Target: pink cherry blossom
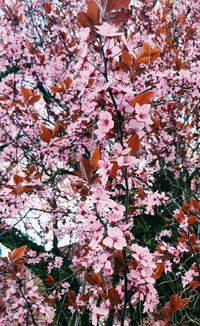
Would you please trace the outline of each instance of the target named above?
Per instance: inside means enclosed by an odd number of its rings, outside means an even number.
[[[118,250],[122,250],[124,246],[125,248],[127,245],[126,241],[123,235],[123,232],[117,227],[108,227],[108,237],[107,237],[103,240],[103,244],[108,247],[111,248],[113,247]]]
[[[152,124],[152,121],[149,114],[150,110],[150,105],[146,104],[145,104],[141,106],[137,103],[135,107],[136,117],[137,121],[142,122],[144,122],[148,124]]]
[[[102,111],[101,111],[99,115],[99,120],[97,124],[100,130],[101,128],[105,133],[109,131],[112,127],[113,129],[114,123],[112,119],[112,115],[109,112],[105,111],[106,112]]]
[[[115,36],[119,36],[123,35],[123,33],[119,33],[118,30],[119,28],[113,25],[109,24],[106,22],[105,22],[100,26],[96,26],[97,30],[98,33],[103,36],[111,37]]]

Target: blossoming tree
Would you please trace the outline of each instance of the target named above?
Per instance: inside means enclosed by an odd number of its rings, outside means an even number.
[[[198,235],[200,231],[198,193],[199,152],[198,135],[200,84],[200,4],[193,0],[137,0],[83,0],[77,1],[1,0],[0,89],[0,242],[11,250],[7,258],[2,256],[0,266],[1,291],[0,308],[0,325],[77,325],[105,325],[109,326],[148,325],[198,325],[199,294],[200,282],[199,278],[200,268]]]

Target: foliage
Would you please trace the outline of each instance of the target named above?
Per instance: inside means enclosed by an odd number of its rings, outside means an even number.
[[[83,0],[77,1],[1,0],[0,87],[0,242],[12,250],[7,257],[0,258],[0,326],[37,325],[93,325],[120,326],[137,325],[144,326],[199,325],[198,313],[200,301],[199,218],[200,211],[198,174],[199,170],[199,143],[200,55],[200,4],[193,0],[137,0]]]

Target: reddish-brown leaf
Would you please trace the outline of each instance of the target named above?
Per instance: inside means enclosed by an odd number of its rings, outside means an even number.
[[[137,152],[140,148],[140,141],[139,136],[135,133],[128,139],[127,143],[129,148],[131,148],[130,154],[133,154]]]
[[[100,13],[99,8],[95,0],[88,0],[87,5],[87,14],[92,20],[94,24],[94,25],[98,25],[99,23],[99,19]]]
[[[64,92],[64,89],[62,87],[56,86],[52,86],[51,89],[52,92],[56,93],[60,93]]]
[[[123,251],[119,250],[114,250],[113,254],[114,260],[114,265],[115,271],[119,273],[125,270],[127,265],[126,260],[124,258]]]
[[[18,175],[14,175],[13,178],[16,185],[17,185],[23,182],[24,179],[22,179],[24,178]]]
[[[151,50],[151,59],[149,60],[154,61],[160,56],[160,49],[159,48],[155,48]]]
[[[10,97],[4,96],[0,96],[0,101],[3,101],[8,99]]]
[[[112,167],[109,173],[109,174],[111,177],[115,177],[115,176],[117,172],[120,167],[117,162],[118,161],[111,161],[112,165]]]
[[[1,298],[0,301],[0,316],[2,313],[3,315],[6,310],[6,306],[3,300]]]
[[[142,63],[147,64],[150,62],[150,57],[145,55],[142,55],[142,56],[138,58],[139,57],[136,58],[135,63],[140,64]]]
[[[146,56],[150,56],[151,54],[151,46],[147,43],[145,42],[143,45],[143,50],[146,55]]]
[[[156,269],[154,269],[152,276],[154,279],[158,279],[162,276],[162,272],[163,273],[165,268],[164,267],[164,263],[157,263],[157,265]]]
[[[103,285],[103,281],[100,274],[99,273],[95,273],[91,274],[87,273],[85,275],[85,279],[89,284],[94,286],[95,285],[101,286]]]
[[[38,101],[39,101],[39,100],[41,96],[39,95],[36,95],[32,96],[28,103],[30,105],[32,105]]]
[[[46,283],[51,284],[55,282],[54,278],[49,274],[44,274],[46,275],[45,282],[48,282]]]
[[[128,67],[131,67],[133,62],[133,58],[131,54],[126,50],[123,50],[121,55],[122,63],[126,64]]]
[[[52,137],[52,135],[49,129],[43,126],[41,127],[42,133],[40,134],[40,138],[45,142],[49,143]]]
[[[38,119],[38,114],[35,112],[33,112],[31,113],[34,120],[37,121]]]
[[[123,8],[126,9],[128,8],[130,1],[131,0],[109,0],[107,1],[106,12],[112,11],[110,10],[115,10]]]
[[[188,220],[189,225],[193,224],[198,221],[198,218],[195,216],[190,216],[189,215]]]
[[[109,299],[108,294],[103,291],[99,290],[98,289],[98,293],[104,300],[108,300]]]
[[[120,301],[120,297],[116,289],[115,288],[112,288],[108,289],[108,296],[111,304],[115,306],[116,304],[117,306]]]
[[[68,90],[70,88],[72,81],[73,80],[69,77],[67,77],[64,82],[65,84],[65,86]]]
[[[30,96],[31,92],[30,94],[30,90],[29,90],[23,86],[21,86],[21,92],[24,99],[24,102],[27,103],[28,103]]]
[[[89,183],[91,182],[92,170],[92,168],[89,160],[88,160],[83,157],[80,161],[79,164],[81,175],[83,180],[84,180]]]
[[[55,127],[52,131],[52,136],[54,137],[58,135],[60,129],[60,125],[58,122]]]
[[[102,278],[100,273],[93,273],[93,276],[92,276],[97,285],[102,286],[103,282]]]
[[[192,246],[195,246],[196,244],[197,238],[195,234],[191,234],[189,237],[190,242]]]
[[[46,2],[44,2],[44,9],[46,13],[50,13],[52,9],[52,7],[50,3]]]
[[[91,285],[96,285],[96,283],[92,276],[93,274],[86,273],[85,276],[84,275],[86,281]]]
[[[13,250],[10,254],[11,261],[12,260],[14,260],[19,259],[23,257],[27,249],[27,245],[23,245],[25,246],[22,246]]]
[[[189,286],[193,288],[193,290],[199,287],[200,287],[200,282],[198,281],[193,281],[189,283]]]
[[[68,290],[68,298],[67,299],[68,305],[70,305],[74,307],[76,307],[76,293],[74,291],[70,290]]]
[[[126,22],[129,18],[133,17],[128,13],[129,12],[125,10],[123,11],[116,11],[111,13],[113,14],[109,16],[109,22],[110,24],[121,25],[119,24]]]
[[[170,307],[173,313],[179,310],[184,307],[188,303],[190,299],[188,298],[183,298],[182,300],[178,294],[174,295],[173,294],[170,298],[169,304],[170,302]]]
[[[40,64],[40,65],[44,65],[45,57],[45,55],[41,55],[39,56]]]
[[[164,316],[167,320],[167,321],[171,321],[173,313],[172,312],[170,308],[166,307],[162,307],[161,309]]]
[[[13,192],[16,193],[18,195],[20,195],[24,193],[30,192],[32,189],[31,187],[27,186],[23,186],[20,184],[18,184],[16,188],[16,191]]]
[[[145,104],[149,104],[152,98],[154,93],[153,92],[153,91],[148,90],[150,91],[147,91],[135,96],[131,101],[130,104],[134,107],[137,103],[141,106]]]
[[[0,257],[0,261],[2,261],[6,264],[8,265],[9,263],[9,261],[7,257]]]
[[[84,294],[80,296],[80,300],[82,300],[84,302],[88,301],[90,297],[90,295],[86,293],[87,294]]]
[[[81,25],[81,26],[85,28],[88,27],[92,29],[94,29],[94,25],[92,19],[84,12],[82,11],[78,13],[77,17],[78,21]]]
[[[95,171],[98,167],[98,163],[100,159],[100,149],[98,145],[92,152],[91,155],[90,159],[90,163],[92,171]]]

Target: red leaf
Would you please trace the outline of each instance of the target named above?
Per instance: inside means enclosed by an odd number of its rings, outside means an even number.
[[[68,290],[68,296],[67,301],[68,305],[75,307],[76,307],[76,293],[73,291],[72,290]]]
[[[100,159],[100,149],[98,145],[92,152],[91,154],[90,163],[92,170],[93,171],[95,171],[98,167],[98,163]]]
[[[20,195],[24,193],[30,192],[32,189],[31,187],[27,186],[23,186],[20,184],[18,184],[16,188],[16,192],[14,192],[18,195]]]
[[[94,29],[94,25],[92,19],[84,12],[82,11],[78,13],[77,18],[82,27],[86,28],[87,27],[92,28],[90,29]]]
[[[153,61],[157,59],[158,56],[159,58],[160,54],[160,49],[158,48],[153,48],[155,49],[151,49],[151,56],[150,60]]]
[[[132,17],[131,16],[127,11],[114,11],[116,12],[112,12],[112,16],[111,14],[109,18],[109,23],[111,24],[120,25],[122,23],[127,22],[128,19]]]
[[[38,119],[38,114],[35,112],[33,112],[31,113],[34,120],[37,121]]]
[[[114,260],[114,265],[115,271],[120,272],[124,271],[126,269],[127,263],[126,265],[126,260],[124,258],[123,251],[119,250],[114,250],[113,254]]]
[[[156,268],[153,272],[152,277],[155,279],[159,279],[161,277],[163,272],[165,268],[164,267],[164,263],[157,263],[157,267]]]
[[[9,263],[9,261],[7,257],[0,257],[0,261],[2,261],[8,265]]]
[[[22,179],[24,178],[18,175],[14,175],[13,178],[16,185],[17,185],[23,182],[24,179]]]
[[[84,294],[80,296],[80,300],[84,302],[88,301],[90,297],[90,295],[88,294]]]
[[[49,274],[44,274],[46,275],[45,282],[48,282],[46,283],[51,284],[55,282],[54,278]]]
[[[52,136],[54,137],[59,135],[58,134],[60,129],[60,125],[58,122],[55,126],[55,127],[52,132]]]
[[[88,0],[87,5],[87,14],[92,20],[94,24],[94,25],[98,25],[99,23],[99,19],[100,13],[99,8],[95,0]]]
[[[140,148],[140,143],[139,136],[135,133],[128,139],[127,143],[129,148],[131,148],[130,154],[136,153]]]
[[[0,101],[3,101],[8,99],[8,97],[6,96],[0,96]]]
[[[89,160],[88,160],[83,157],[80,161],[79,163],[81,175],[83,180],[84,180],[89,183],[91,182],[91,176],[92,168]]]
[[[13,250],[10,254],[11,261],[12,260],[14,260],[19,259],[23,257],[27,249],[27,245],[23,245],[25,246],[22,246]]]
[[[44,2],[44,9],[46,13],[50,13],[52,9],[51,4],[47,2]]]
[[[166,307],[162,307],[161,309],[164,316],[167,320],[167,321],[171,321],[173,313],[172,312],[170,308]]]
[[[73,80],[69,77],[67,77],[64,82],[65,84],[65,86],[68,90],[70,88],[72,81]]]
[[[93,273],[93,279],[95,280],[96,284],[99,284],[97,285],[101,286],[103,285],[103,281],[100,273]]]
[[[115,306],[116,304],[117,306],[120,301],[120,297],[116,289],[115,288],[112,288],[108,289],[108,296],[111,304]]]
[[[100,274],[99,273],[95,273],[91,274],[87,273],[85,275],[85,279],[89,284],[94,286],[96,285],[101,286],[103,285],[103,281]]]
[[[151,55],[151,46],[147,43],[145,42],[143,45],[143,50],[146,55],[149,56]]]
[[[28,103],[30,96],[30,90],[29,90],[23,86],[21,86],[21,92],[23,96],[25,104],[26,103]]]
[[[149,104],[152,98],[154,93],[151,91],[147,91],[142,93],[138,95],[137,95],[131,100],[130,105],[134,107],[137,103],[141,106],[145,104]]]
[[[139,55],[136,60],[135,63],[140,64],[142,63],[147,64],[150,62],[150,57],[145,55],[140,55],[142,56]]]
[[[30,105],[32,105],[38,101],[39,101],[39,100],[41,96],[39,95],[35,95],[32,97],[31,98],[28,103]]]
[[[189,225],[193,224],[198,221],[198,218],[195,216],[190,216],[189,215],[188,220]]]
[[[5,313],[6,309],[6,306],[3,300],[1,298],[0,301],[0,315]]]
[[[131,0],[109,0],[107,1],[106,12],[112,11],[110,10],[115,10],[123,8],[126,9],[128,8],[130,1]]]
[[[112,165],[112,167],[109,173],[109,174],[111,177],[115,177],[117,172],[120,167],[117,162],[118,161],[111,161]]]
[[[130,53],[126,50],[123,50],[121,55],[122,63],[126,64],[128,67],[131,67],[133,62],[133,58]]]
[[[49,129],[43,126],[40,128],[42,129],[42,133],[40,134],[40,138],[45,142],[49,143],[52,137],[52,135]]]
[[[93,278],[92,275],[94,274],[90,274],[86,273],[85,276],[84,275],[86,281],[91,285],[96,285],[96,283]]]
[[[51,89],[52,92],[56,93],[60,93],[64,92],[64,89],[58,86],[52,86]]]
[[[188,298],[181,299],[179,295],[177,294],[170,297],[170,299],[169,304],[170,302],[170,307],[173,313],[179,310],[184,307],[188,303],[190,299]]]
[[[193,281],[191,282],[190,282],[189,286],[193,288],[193,290],[199,287],[200,287],[200,282],[198,281]]]

